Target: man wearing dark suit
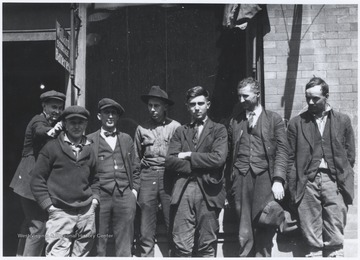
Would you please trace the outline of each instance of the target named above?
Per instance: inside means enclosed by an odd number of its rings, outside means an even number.
[[[170,143],[167,157],[165,163],[165,168],[175,175],[175,182],[172,194],[171,202],[173,209],[175,206],[174,220],[172,232],[174,247],[174,255],[182,257],[215,257],[217,236],[219,227],[218,218],[219,213],[225,202],[225,192],[223,184],[223,168],[226,158],[228,149],[227,144],[227,133],[226,129],[223,125],[213,122],[208,116],[208,110],[210,106],[209,93],[202,86],[197,86],[188,90],[186,94],[187,106],[191,116],[191,123],[182,126],[177,129]]]
[[[98,118],[102,124],[101,129],[89,135],[88,138],[94,142],[93,148],[97,159],[97,171],[100,181],[101,196],[100,197],[99,222],[97,248],[97,252],[98,256],[106,256],[106,247],[109,236],[110,223],[112,223],[112,227],[115,243],[115,252],[116,256],[128,257],[133,256],[131,252],[134,233],[134,221],[136,209],[137,194],[140,186],[139,169],[139,164],[134,155],[134,144],[132,139],[129,135],[116,131],[116,125],[120,116],[125,111],[120,104],[113,100],[108,98],[102,98],[98,104]]]
[[[354,195],[354,173],[353,168],[355,161],[355,148],[354,133],[350,119],[347,115],[334,111],[327,102],[329,95],[329,87],[323,79],[315,77],[306,84],[305,94],[308,105],[308,110],[290,120],[288,128],[288,138],[290,145],[290,165],[288,174],[289,186],[292,202],[298,206],[300,225],[304,238],[309,246],[309,252],[307,256],[322,257],[331,257],[344,256],[343,247],[347,208],[352,202]]]
[[[285,217],[281,207],[276,201],[282,200],[284,196],[284,185],[286,178],[286,172],[288,160],[288,146],[284,124],[281,117],[276,113],[264,109],[260,103],[260,86],[257,81],[250,77],[241,81],[238,85],[238,95],[240,103],[244,109],[232,118],[229,125],[229,147],[230,151],[226,171],[232,185],[229,189],[229,193],[234,197],[235,209],[239,224],[239,256],[244,257],[250,256],[263,257],[271,257],[272,241],[276,228]],[[272,210],[276,210],[279,217],[263,221],[263,215]]]
[[[21,235],[25,236],[19,239],[16,256],[40,256],[44,253],[45,239],[45,226],[47,218],[47,214],[36,202],[30,188],[31,176],[31,172],[35,166],[35,162],[42,147],[49,141],[57,137],[62,130],[62,122],[58,120],[64,108],[64,104],[66,96],[62,93],[53,90],[41,93],[40,98],[42,104],[43,110],[41,114],[35,115],[28,124],[25,133],[24,143],[21,160],[10,185],[14,192],[20,196],[21,203],[25,218],[21,228]]]

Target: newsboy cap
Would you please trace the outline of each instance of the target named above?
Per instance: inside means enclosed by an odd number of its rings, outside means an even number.
[[[84,119],[88,119],[90,115],[89,111],[83,107],[81,106],[74,105],[66,108],[63,112],[61,116],[62,119],[67,119],[75,117],[83,118]]]
[[[151,98],[158,98],[166,103],[173,106],[174,102],[168,98],[168,94],[158,86],[152,86],[148,94],[146,95],[142,95],[141,98],[143,102],[148,103],[148,100]]]
[[[100,111],[108,107],[113,107],[118,110],[119,114],[120,115],[124,113],[125,111],[123,107],[117,102],[109,98],[104,98],[100,100],[98,104],[98,111]]]
[[[50,91],[45,92],[40,95],[40,100],[43,102],[50,99],[57,99],[62,101],[65,102],[66,97],[64,93],[58,92],[54,90],[50,90]]]

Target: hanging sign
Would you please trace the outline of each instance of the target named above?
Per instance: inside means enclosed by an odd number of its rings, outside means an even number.
[[[55,58],[70,74],[70,36],[68,32],[63,28],[61,26],[57,20],[56,22],[56,32],[55,53]]]

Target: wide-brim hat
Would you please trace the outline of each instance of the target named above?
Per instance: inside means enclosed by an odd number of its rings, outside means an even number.
[[[40,99],[42,102],[46,101],[50,99],[55,99],[60,100],[64,102],[65,102],[66,96],[66,95],[60,92],[58,92],[54,90],[50,90],[50,91],[45,92],[40,95]]]
[[[168,98],[168,94],[158,86],[152,86],[148,94],[146,95],[142,95],[141,98],[143,102],[148,103],[148,100],[151,98],[158,98],[161,100],[162,100],[169,105],[173,105],[174,103],[173,101]]]
[[[104,98],[100,100],[98,104],[98,110],[99,112],[104,109],[108,107],[114,107],[119,113],[119,115],[122,115],[125,111],[123,107],[117,102],[112,99],[108,98]]]
[[[67,119],[71,118],[76,117],[82,118],[87,120],[89,118],[90,114],[88,110],[81,106],[74,105],[66,108],[61,115],[61,119]]]

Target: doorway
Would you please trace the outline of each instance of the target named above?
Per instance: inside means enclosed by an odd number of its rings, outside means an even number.
[[[19,198],[9,187],[12,178],[20,161],[26,127],[31,118],[42,111],[39,96],[44,92],[50,90],[55,90],[65,93],[66,73],[62,66],[55,61],[55,45],[54,41],[40,41],[32,42],[3,42],[3,49],[3,118],[3,206],[3,256],[14,256],[16,253],[17,241],[17,235],[24,216],[23,215]]]

